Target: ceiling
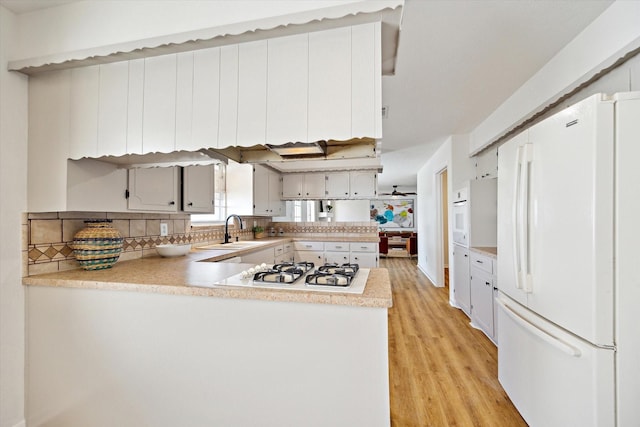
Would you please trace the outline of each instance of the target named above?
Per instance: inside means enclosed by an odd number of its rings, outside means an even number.
[[[416,187],[416,173],[449,135],[469,133],[572,39],[610,5],[612,0],[405,0],[395,76],[383,76],[383,105],[388,108],[388,117],[383,119],[382,160],[383,171],[379,176],[380,191],[391,190],[393,184],[405,191]],[[17,13],[24,13],[69,2],[75,0],[0,0],[0,4]]]

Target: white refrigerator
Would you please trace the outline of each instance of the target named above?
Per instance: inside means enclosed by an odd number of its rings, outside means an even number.
[[[575,426],[640,426],[640,420],[640,294],[640,91],[613,95],[594,95],[540,122],[499,147],[498,210],[498,303],[499,381],[527,423],[532,427]]]

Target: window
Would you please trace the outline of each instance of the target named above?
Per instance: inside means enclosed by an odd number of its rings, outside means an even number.
[[[293,201],[293,222],[315,222],[317,217],[316,212],[316,201],[306,200],[300,201]]]

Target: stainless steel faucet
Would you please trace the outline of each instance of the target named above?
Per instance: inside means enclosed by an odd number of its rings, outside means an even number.
[[[234,217],[238,219],[240,225],[240,229],[243,229],[243,224],[242,220],[240,216],[235,214],[231,214],[226,218],[225,223],[225,232],[224,243],[229,243],[231,238],[231,236],[228,230],[228,222],[230,218]],[[236,237],[236,240],[238,240],[238,237]]]

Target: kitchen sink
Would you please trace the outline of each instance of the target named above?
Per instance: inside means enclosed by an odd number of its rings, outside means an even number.
[[[265,242],[251,241],[236,241],[238,242],[220,243],[216,244],[197,247],[197,249],[212,250],[230,250],[247,249],[259,246],[265,244]]]

